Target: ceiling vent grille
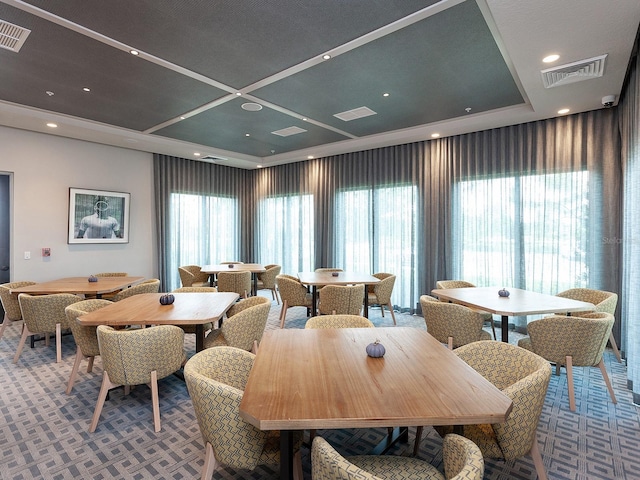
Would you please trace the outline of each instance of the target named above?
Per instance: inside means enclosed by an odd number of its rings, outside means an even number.
[[[607,54],[599,56],[540,71],[545,88],[549,88],[603,76]]]
[[[31,31],[27,29],[10,23],[0,19],[0,47],[18,53]]]
[[[285,137],[301,133],[308,131],[307,130],[300,128],[296,126],[292,126],[283,129],[271,132],[273,134],[280,136]]]
[[[361,118],[377,114],[378,113],[367,107],[364,106],[336,114],[334,116],[344,121],[350,121]]]

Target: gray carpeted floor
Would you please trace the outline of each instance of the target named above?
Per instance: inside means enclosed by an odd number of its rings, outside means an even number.
[[[55,364],[55,344],[48,347],[38,341],[35,349],[25,348],[17,365],[11,364],[21,331],[18,323],[7,328],[0,344],[0,479],[61,479],[74,478],[97,479],[168,479],[199,478],[204,456],[204,449],[193,410],[184,382],[173,376],[159,382],[162,432],[154,434],[149,389],[145,386],[137,386],[128,397],[124,397],[121,389],[111,393],[95,433],[87,433],[101,381],[101,362],[97,358],[93,373],[87,374],[85,361],[71,396],[64,392],[75,354],[75,345],[71,336],[63,337],[63,363]],[[565,374],[552,376],[538,432],[541,451],[550,479],[640,479],[640,423],[637,408],[631,403],[631,394],[626,388],[626,370],[608,350],[604,358],[618,399],[618,405],[612,404],[598,368],[575,368],[577,409],[575,413],[569,410]],[[386,434],[386,429],[318,431],[343,453],[364,454]],[[530,457],[508,462],[486,459],[485,479],[533,479],[537,477]],[[426,427],[419,456],[442,469],[441,438],[431,429]],[[236,479],[255,478],[278,479],[277,467],[262,466],[252,472],[225,469],[215,474],[214,478]],[[302,328],[306,319],[304,307],[289,309],[286,328]],[[398,325],[425,328],[422,317],[397,314]],[[389,314],[382,318],[378,309],[372,309],[371,318],[377,326],[392,326]],[[392,454],[410,455],[413,445],[413,429],[408,444],[398,445]],[[273,303],[268,328],[278,328],[279,306]],[[303,447],[303,461],[306,479],[311,477],[308,450]],[[185,347],[193,354],[194,341],[188,334]]]

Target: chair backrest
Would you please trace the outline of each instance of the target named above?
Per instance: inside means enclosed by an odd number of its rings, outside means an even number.
[[[231,467],[252,470],[257,466],[268,435],[245,421],[239,416],[239,407],[245,385],[255,357],[252,353],[234,347],[216,347],[204,350],[191,357],[184,367],[184,374],[188,391],[193,403],[196,416],[204,442],[212,445],[217,461]]]
[[[91,299],[77,302],[65,308],[65,314],[67,318],[67,325],[71,328],[72,334],[76,343],[80,348],[84,356],[89,357],[94,357],[100,354],[97,336],[97,326],[85,326],[81,325],[77,322],[77,318],[85,314],[99,309],[112,304],[112,301],[101,299]]]
[[[286,301],[288,307],[299,306],[306,306],[312,302],[306,300],[308,292],[306,287],[300,283],[299,279],[293,276],[285,274],[276,275],[276,283],[278,287],[278,290],[283,301]]]
[[[251,292],[251,272],[247,271],[241,272],[221,272],[217,274],[217,280],[218,290],[221,292],[235,292],[242,296]]]
[[[62,328],[69,328],[65,311],[66,307],[82,300],[80,296],[69,294],[60,294],[40,295],[34,296],[27,294],[21,293],[18,297],[23,319],[28,329],[33,333],[51,333],[56,331],[56,324],[60,324]]]
[[[369,285],[368,288],[369,292],[374,293],[377,299],[380,304],[386,305],[390,302],[393,289],[396,280],[396,276],[389,273],[379,272],[372,275],[380,280],[379,284]]]
[[[436,282],[436,287],[439,289],[465,288],[477,287],[472,283],[466,281],[458,280],[441,280]]]
[[[484,322],[482,317],[476,312],[465,306],[446,302],[442,302],[435,298],[428,295],[421,295],[420,302],[428,333],[437,339],[440,343],[447,343],[450,336],[453,340],[453,348],[457,348],[463,345],[480,340],[482,335]]]
[[[191,286],[189,287],[180,287],[171,291],[174,293],[214,293],[218,292],[217,288],[215,287],[195,287]]]
[[[93,274],[93,276],[98,277],[124,277],[128,276],[128,272],[103,272],[99,273]]]
[[[565,364],[566,356],[571,355],[573,366],[595,366],[600,362],[612,329],[615,320],[612,314],[603,312],[593,312],[589,313],[580,313],[569,316],[551,316],[536,320],[528,323],[527,328],[531,343],[532,351],[549,361],[559,364]]]
[[[187,265],[185,266],[178,267],[182,287],[191,287],[195,281],[195,283],[200,283],[207,282],[209,278],[209,274],[201,272],[201,267],[197,265]]]
[[[551,368],[547,360],[525,349],[508,343],[492,341],[479,341],[458,348],[453,352],[511,399],[513,403],[512,410],[505,423],[491,425],[504,458],[508,460],[518,458],[529,453],[536,438],[536,432],[551,374]]]
[[[312,443],[311,456],[312,476],[312,480],[381,480],[380,478],[358,467],[350,462],[341,455],[325,440],[319,436],[315,436]]]
[[[151,372],[156,370],[158,379],[164,378],[180,369],[185,357],[183,348],[184,342],[184,331],[178,327],[171,325],[162,325],[149,328],[126,330],[116,330],[109,326],[101,325],[97,327],[97,335],[104,369],[113,383],[123,385],[132,385],[145,384],[151,382]]]
[[[616,293],[600,290],[584,288],[574,288],[558,293],[557,296],[570,299],[587,302],[594,304],[596,312],[603,312],[615,315],[618,300],[618,296]]]
[[[265,266],[265,272],[258,274],[258,277],[262,284],[265,289],[271,289],[275,288],[276,284],[276,277],[280,274],[281,270],[281,266],[273,264]]]
[[[228,310],[227,314],[227,318],[222,325],[221,332],[228,345],[248,351],[252,349],[255,341],[260,342],[264,332],[268,319],[271,303],[266,297],[251,297],[237,303]]]
[[[220,262],[220,264],[244,264],[244,262],[238,261],[222,261],[224,262]]]
[[[18,300],[18,295],[9,293],[11,289],[13,289],[36,284],[36,282],[26,281],[20,281],[16,282],[13,282],[0,285],[0,301],[5,312],[5,317],[11,321],[17,321],[22,319],[22,314]]]
[[[116,302],[124,299],[134,295],[148,293],[158,293],[160,286],[160,279],[150,279],[144,281],[141,283],[125,289],[119,292],[112,297],[112,301]]]
[[[316,268],[315,271],[316,272],[343,272],[344,270],[340,268],[330,267],[324,267],[320,268]]]
[[[466,438],[456,434],[449,434],[444,437],[443,444],[443,457],[445,474],[445,478],[449,480],[482,480],[484,477],[484,461],[482,453],[479,447],[472,441]]]
[[[321,314],[342,314],[359,315],[363,307],[364,289],[364,284],[350,285],[345,286],[339,285],[328,285],[322,288],[319,293],[319,310]]]
[[[357,315],[347,315],[345,314],[341,315],[335,314],[337,315],[322,315],[309,318],[305,325],[305,329],[339,328],[375,328],[375,325],[367,318]]]

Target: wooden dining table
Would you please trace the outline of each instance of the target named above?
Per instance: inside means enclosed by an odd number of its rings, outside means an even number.
[[[439,425],[492,424],[505,422],[512,408],[512,400],[504,394],[424,330],[406,327],[383,328],[313,329],[290,329],[265,331],[239,407],[240,417],[261,430],[281,430],[281,478],[288,479],[293,476],[293,432],[297,430],[416,426]],[[383,358],[371,358],[366,353],[366,346],[377,340],[387,349]]]
[[[218,322],[238,299],[239,294],[231,292],[215,292],[197,293],[173,293],[175,300],[171,305],[162,305],[159,300],[163,293],[150,293],[134,295],[79,317],[78,321],[81,325],[88,326],[108,325],[113,327],[132,325],[195,325],[196,331],[196,352],[201,351],[204,346],[204,324]]]
[[[141,283],[146,277],[136,276],[98,277],[98,281],[94,282],[88,282],[88,276],[83,277],[70,277],[38,283],[13,289],[11,289],[11,293],[19,294],[24,293],[34,295],[38,295],[64,293],[74,294],[91,295],[100,298],[104,294],[115,292]]]
[[[205,265],[201,267],[201,271],[210,275],[210,286],[214,286],[215,276],[222,272],[240,272],[249,271],[252,275],[252,295],[255,296],[257,292],[257,286],[258,274],[266,272],[265,266],[255,263],[243,263],[239,264],[229,264]]]
[[[499,296],[498,292],[502,287],[470,287],[468,288],[438,289],[431,290],[432,295],[443,301],[448,301],[501,316],[501,338],[502,342],[508,342],[508,320],[510,316],[522,316],[538,314],[565,313],[594,310],[595,306],[591,303],[515,288],[508,288],[509,297]]]
[[[368,318],[368,294],[366,286],[376,284],[380,282],[378,278],[366,273],[350,272],[331,272],[323,271],[321,272],[302,272],[298,273],[298,278],[301,283],[312,288],[312,299],[311,316],[317,315],[318,293],[318,287],[329,285],[346,285],[365,284],[365,289],[363,303],[364,304],[363,315]],[[332,274],[337,273],[337,275]]]

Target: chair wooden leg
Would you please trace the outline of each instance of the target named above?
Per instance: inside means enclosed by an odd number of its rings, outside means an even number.
[[[275,300],[276,300],[278,305],[280,305],[280,300],[278,292],[276,288],[275,287],[272,291],[275,296]]]
[[[302,466],[301,451],[299,450],[294,454],[293,461],[293,479],[296,480],[303,480],[303,471]]]
[[[257,354],[258,350],[258,344],[257,340],[254,340],[253,345],[250,353]]]
[[[105,370],[103,373],[103,378],[101,386],[99,393],[95,411],[89,429],[89,433],[93,433],[96,428],[108,393],[110,389],[119,386],[112,383],[109,378],[108,374]]]
[[[62,360],[61,329],[61,324],[57,323],[56,326],[56,363],[60,363]]]
[[[414,458],[418,455],[420,446],[421,438],[423,430],[423,426],[417,426],[416,429],[415,439],[413,453]]]
[[[609,341],[613,350],[614,354],[615,355],[618,362],[618,363],[622,363],[621,355],[614,337],[613,333],[610,333]],[[1,334],[0,332],[0,336],[1,338]]]
[[[2,338],[5,328],[6,328],[10,321],[7,317],[6,312],[5,314],[2,325],[0,325],[0,339]]]
[[[534,462],[537,474],[539,480],[547,480],[547,476],[546,471],[539,448],[537,438],[534,439],[531,449],[530,454]]]
[[[91,373],[93,368],[94,360],[95,357],[88,357],[87,373]]]
[[[285,319],[288,306],[286,300],[283,300],[282,308],[280,316],[280,327],[281,329],[284,328]]]
[[[152,399],[152,403],[154,422],[155,431],[156,433],[160,432],[161,428],[160,420],[159,399],[158,390],[157,371],[151,371],[151,381],[150,383],[151,387]]]
[[[201,477],[201,480],[211,480],[214,472],[217,468],[219,464],[215,457],[212,445],[207,442],[205,446],[205,459]]]
[[[21,336],[13,361],[14,365],[18,360],[24,347],[25,342],[27,337],[34,334],[29,331],[25,323],[23,327],[22,335]]]
[[[561,375],[560,374],[561,369],[561,365],[558,363],[556,363],[555,374],[557,376]]]
[[[490,323],[493,335],[494,340],[497,340],[496,332],[494,323],[493,318],[490,321]]]
[[[575,396],[573,379],[572,364],[572,356],[566,356],[566,363],[567,379],[569,399],[569,405],[571,411],[575,411],[576,407],[575,402]]]
[[[79,368],[81,361],[84,357],[82,353],[81,349],[78,345],[77,348],[76,355],[75,359],[65,393],[68,395],[71,393]]]
[[[448,339],[448,346],[449,350],[453,350],[453,337],[449,336]]]
[[[616,404],[617,402],[610,380],[605,367],[603,359],[601,359],[598,365],[598,367],[599,367],[606,385],[613,403]]]
[[[387,305],[390,311],[390,312],[393,322],[394,325],[397,325],[395,316],[392,304],[390,303]]]

